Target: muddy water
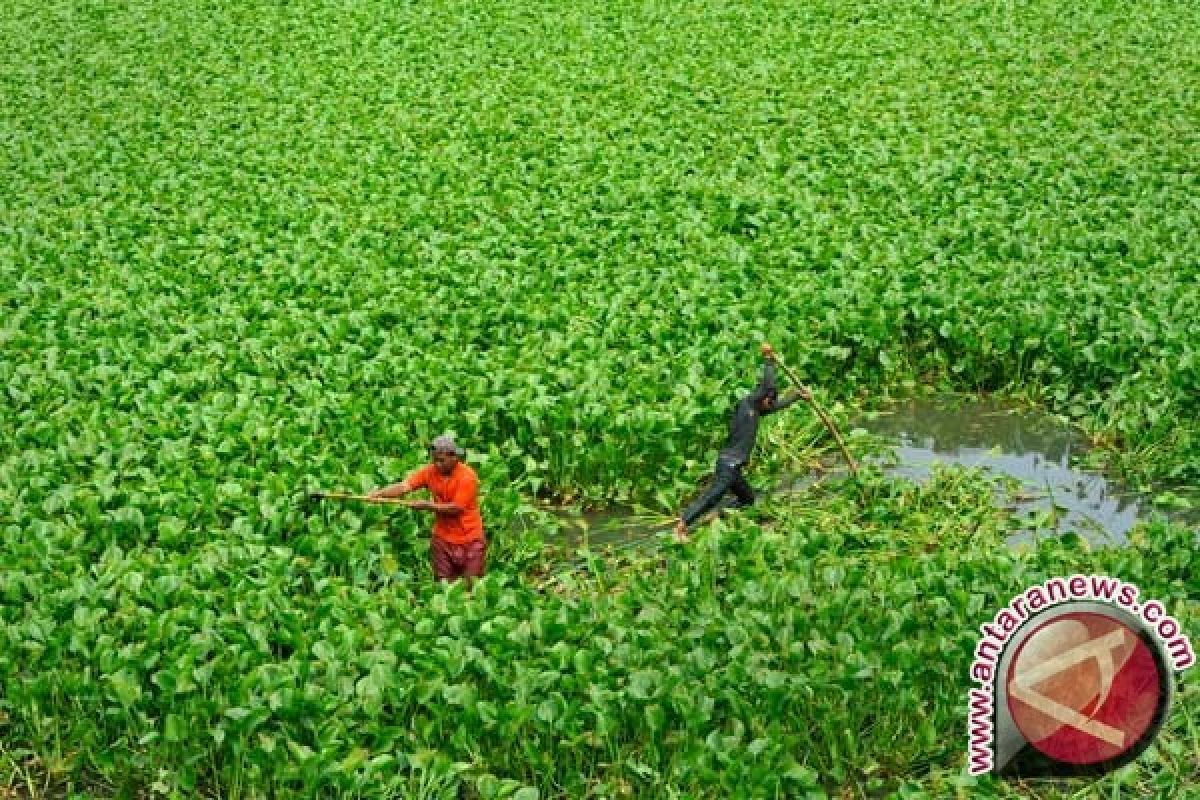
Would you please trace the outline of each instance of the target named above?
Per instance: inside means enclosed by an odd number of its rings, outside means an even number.
[[[1015,479],[1021,487],[1001,500],[1020,515],[1039,519],[1042,530],[1050,527],[1060,533],[1075,532],[1096,545],[1122,544],[1135,524],[1158,513],[1186,522],[1190,515],[1154,508],[1152,500],[1107,477],[1075,467],[1073,461],[1087,451],[1087,441],[1073,429],[1052,416],[1003,406],[993,401],[942,397],[907,401],[855,421],[856,425],[894,444],[891,453],[882,463],[889,474],[925,482],[936,465],[955,465],[983,469],[986,473]],[[1012,536],[1014,543],[1032,538],[1030,530]]]
[[[1086,439],[1062,421],[1045,414],[1011,408],[989,400],[948,396],[900,402],[852,421],[851,427],[862,428],[885,443],[885,456],[872,458],[889,475],[923,483],[939,465],[977,468],[993,476],[1015,479],[1020,488],[997,494],[997,503],[1028,519],[1030,526],[1009,538],[1014,545],[1034,538],[1034,531],[1078,534],[1097,546],[1123,543],[1135,525],[1159,512],[1184,524],[1200,524],[1200,497],[1192,492],[1193,511],[1156,509],[1148,496],[1140,495],[1108,477],[1078,468],[1074,461],[1088,449]],[[617,551],[653,541],[655,534],[669,529],[669,522],[636,515],[632,509],[612,508],[590,513],[558,512],[565,533],[560,546],[569,552],[586,544],[593,551]],[[784,480],[776,491],[791,492],[804,490],[816,480],[812,475]]]
[[[561,511],[555,513],[563,525],[564,535],[561,545],[570,551],[585,546],[595,551],[618,550],[652,540],[655,533],[671,529],[669,521],[659,523],[638,513],[633,509],[622,507],[612,507],[601,510],[583,512]]]

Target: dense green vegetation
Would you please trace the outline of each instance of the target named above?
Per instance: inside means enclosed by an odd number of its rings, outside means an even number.
[[[1200,636],[1193,532],[1156,526],[1125,552],[1089,553],[1071,540],[1012,555],[982,479],[968,474],[919,490],[879,478],[769,504],[661,557],[550,593],[530,586],[540,539],[554,524],[532,508],[538,494],[676,508],[705,471],[735,394],[750,382],[765,337],[827,397],[855,406],[926,383],[1018,395],[1075,418],[1133,478],[1200,484],[1200,187],[1196,172],[1200,13],[1193,4],[903,3],[382,3],[16,3],[0,12],[0,784],[101,794],[404,796],[560,797],[797,796],[809,791],[946,796],[1031,790],[962,779],[967,668],[976,625],[1023,585],[1060,570],[1104,570],[1143,585]],[[449,428],[471,447],[485,485],[494,572],[472,596],[428,584],[421,518],[346,507],[305,517],[295,498],[306,489],[375,487],[417,464],[431,435]],[[1102,791],[1182,797],[1197,783],[1196,677],[1187,674],[1168,732],[1145,758],[1103,783]],[[818,429],[800,413],[773,423],[770,466]]]

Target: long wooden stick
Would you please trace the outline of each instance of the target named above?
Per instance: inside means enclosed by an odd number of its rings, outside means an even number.
[[[804,398],[816,413],[833,436],[847,462],[852,476],[857,474],[858,466],[848,451],[842,438],[831,418],[815,401],[812,397],[811,390],[807,390],[808,397]],[[775,353],[775,360],[788,376],[794,386],[807,389],[788,366]]]
[[[316,500],[324,499],[343,500],[349,500],[381,504],[402,505],[411,508],[414,502],[397,498],[372,498],[368,496],[344,493],[332,492],[314,492],[309,495],[310,498]]]

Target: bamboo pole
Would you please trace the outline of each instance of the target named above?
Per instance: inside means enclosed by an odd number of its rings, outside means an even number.
[[[857,476],[858,466],[849,452],[841,436],[832,420],[824,410],[813,399],[811,391],[807,389],[790,368],[774,352],[773,348],[770,348],[776,362],[783,369],[794,386],[804,390],[806,394],[803,398],[816,413],[833,436],[847,462],[852,476]]]
[[[377,504],[400,505],[408,507],[412,507],[415,501],[404,500],[397,498],[372,498],[368,496],[345,493],[333,492],[318,492],[309,493],[309,500],[321,500],[325,499],[338,500],[349,500]]]

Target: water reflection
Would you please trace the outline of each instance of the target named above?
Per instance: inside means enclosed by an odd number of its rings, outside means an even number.
[[[928,480],[934,465],[959,465],[1013,478],[1021,484],[1021,491],[1004,499],[1018,514],[1041,515],[1041,521],[1051,520],[1057,532],[1075,532],[1098,545],[1124,542],[1130,530],[1152,509],[1149,501],[1106,477],[1072,468],[1070,460],[1086,451],[1086,441],[1065,424],[1048,415],[1005,408],[992,401],[965,402],[959,398],[932,398],[902,402],[875,416],[858,420],[856,424],[872,433],[897,442],[893,457],[884,460],[888,473],[918,481]],[[1025,530],[1011,537],[1014,542],[1030,539],[1033,532]]]

